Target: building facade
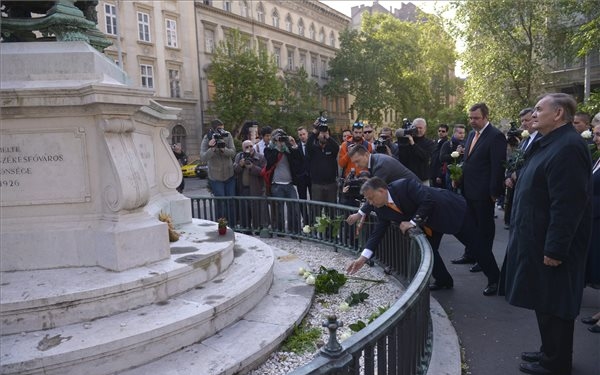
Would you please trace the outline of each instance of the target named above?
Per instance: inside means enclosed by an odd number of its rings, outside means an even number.
[[[329,61],[334,57],[339,46],[339,33],[349,26],[350,18],[315,0],[283,1],[279,0],[261,1],[252,0],[230,1],[205,0],[187,1],[168,0],[160,1],[136,1],[108,0],[97,3],[98,27],[114,44],[105,50],[106,55],[120,65],[129,76],[133,86],[154,90],[154,100],[166,106],[183,108],[178,120],[171,128],[170,142],[181,143],[189,157],[198,156],[203,131],[213,118],[208,114],[215,88],[207,78],[207,70],[216,47],[225,37],[227,30],[236,29],[249,37],[256,47],[265,48],[276,60],[281,77],[286,70],[296,71],[302,66],[319,87],[323,87],[328,81],[327,73]],[[335,123],[348,123],[348,98],[321,98],[322,108],[328,110]]]

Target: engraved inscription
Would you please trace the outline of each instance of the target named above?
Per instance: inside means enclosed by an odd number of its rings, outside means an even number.
[[[89,186],[87,174],[87,164],[85,158],[85,141],[84,134],[78,129],[62,129],[58,130],[47,130],[36,133],[32,133],[21,131],[3,131],[0,143],[0,202],[2,206],[27,205],[35,204],[79,202],[89,201]]]

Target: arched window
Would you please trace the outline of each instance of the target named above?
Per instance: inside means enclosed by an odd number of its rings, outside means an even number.
[[[336,45],[336,40],[335,35],[333,31],[331,31],[330,34],[329,39],[329,43],[331,47],[335,47]]]
[[[279,15],[277,9],[275,8],[272,13],[272,26],[278,28],[279,28]]]
[[[286,31],[291,32],[292,32],[293,26],[292,18],[291,18],[290,14],[288,14],[285,21],[285,27]]]
[[[298,34],[302,36],[306,35],[305,34],[304,23],[302,19],[303,18],[301,18],[298,23]]]
[[[173,127],[171,134],[171,144],[173,144],[180,143],[185,150],[186,131],[182,124],[178,124]]]
[[[242,17],[248,17],[249,13],[248,3],[247,0],[244,0],[240,1],[240,13]]]
[[[259,3],[257,7],[257,21],[260,22],[264,23],[265,21],[265,16],[264,9],[262,3]]]
[[[316,34],[314,24],[311,24],[309,30],[309,37],[311,40],[315,40],[315,36]]]
[[[324,44],[325,42],[325,33],[323,28],[321,28],[319,32],[319,42]]]

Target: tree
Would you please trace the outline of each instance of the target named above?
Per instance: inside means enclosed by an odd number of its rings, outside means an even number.
[[[319,108],[319,88],[316,83],[308,78],[308,75],[302,66],[298,71],[286,71],[284,74],[284,79],[282,101],[280,112],[275,116],[274,123],[280,127],[284,128],[289,133],[293,133],[297,127],[310,121],[312,123],[318,114]]]
[[[249,38],[243,35],[237,30],[232,30],[224,41],[220,42],[216,50],[208,71],[208,79],[214,82],[215,90],[211,112],[218,116],[227,126],[231,126],[232,133],[237,136],[246,120],[255,119],[262,123],[269,123],[279,108],[275,102],[281,97],[282,84],[276,76],[277,68],[273,60],[268,56],[267,52],[250,47]]]

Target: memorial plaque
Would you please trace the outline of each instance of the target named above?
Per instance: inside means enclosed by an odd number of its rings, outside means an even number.
[[[13,206],[42,204],[87,202],[91,201],[90,186],[88,173],[85,134],[84,128],[71,128],[67,129],[56,129],[23,131],[2,129],[0,140],[0,206]]]

